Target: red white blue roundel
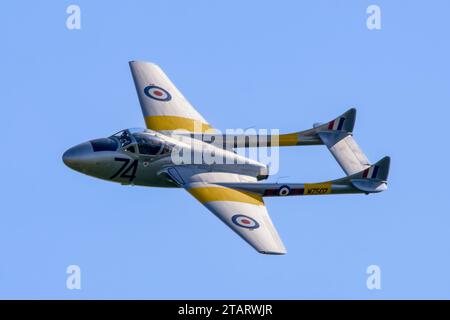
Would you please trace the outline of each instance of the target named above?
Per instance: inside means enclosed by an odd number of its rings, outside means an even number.
[[[248,229],[254,229],[259,228],[260,225],[259,224],[256,220],[248,216],[240,214],[237,214],[232,217],[232,222],[237,225]]]
[[[149,97],[150,98],[160,101],[167,101],[171,100],[171,97],[170,93],[166,90],[160,87],[152,85],[145,87],[144,90],[145,95]]]
[[[279,196],[286,196],[290,194],[291,190],[288,186],[284,185],[285,186],[281,186],[278,191]]]

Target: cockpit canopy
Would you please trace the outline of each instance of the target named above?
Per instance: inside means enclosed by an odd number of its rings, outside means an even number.
[[[116,133],[108,138],[99,139],[91,141],[94,151],[110,151],[123,150],[132,153],[138,153],[142,155],[147,155],[151,156],[160,155],[168,153],[171,149],[170,145],[160,138],[145,129],[127,129]]]

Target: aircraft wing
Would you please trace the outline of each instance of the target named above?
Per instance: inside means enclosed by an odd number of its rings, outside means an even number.
[[[267,210],[262,199],[259,195],[213,184],[201,183],[187,185],[186,190],[235,232],[260,253],[271,254],[285,254],[286,250],[270,218]]]
[[[131,61],[129,63],[147,128],[152,130],[168,132],[181,129],[191,132],[204,132],[212,127],[209,124],[195,109],[186,99],[170,80],[160,67],[153,63],[137,61]]]
[[[194,169],[184,169],[177,166],[176,173],[172,170],[171,175],[179,175],[174,179],[186,181],[182,185],[187,191],[235,232],[260,253],[269,254],[286,254],[286,249],[273,224],[263,201],[262,197],[258,194],[219,185],[217,181],[235,183],[249,181],[250,177],[235,174],[208,172],[200,173]]]

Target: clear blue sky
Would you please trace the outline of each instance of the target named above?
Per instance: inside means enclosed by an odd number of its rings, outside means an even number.
[[[450,216],[448,190],[448,119],[450,115],[450,55],[448,14],[450,9],[449,1],[309,1],[202,1],[129,1],[126,5],[108,1],[47,1],[42,3],[18,1],[4,3],[0,12],[1,56],[1,149],[0,298],[290,298],[450,298]],[[285,132],[309,128],[315,122],[329,120],[354,105],[358,110],[355,138],[373,162],[388,154],[393,158],[388,192],[382,194],[270,199],[265,202],[289,252],[284,256],[264,256],[255,252],[185,191],[122,186],[81,175],[65,167],[60,157],[67,148],[82,141],[109,135],[125,127],[144,127],[144,123],[127,62],[136,59],[158,62],[203,116],[218,128],[277,128]],[[290,176],[282,181],[314,182],[341,177],[343,172],[324,147],[300,147],[281,150],[281,168],[277,177]],[[82,269],[82,291],[66,290],[66,266],[77,263]],[[382,9],[382,30],[372,32],[366,28],[366,7],[377,3]],[[73,2],[81,7],[81,30],[66,30],[66,7]],[[366,289],[366,267],[372,264],[380,265],[382,290]]]

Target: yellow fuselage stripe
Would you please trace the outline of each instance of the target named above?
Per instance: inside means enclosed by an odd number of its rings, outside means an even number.
[[[163,116],[146,116],[145,120],[147,128],[152,130],[159,131],[164,131],[185,130],[191,132],[203,132],[213,128],[208,124],[201,121],[189,118],[174,116]]]
[[[315,195],[326,194],[330,194],[332,190],[332,183],[330,182],[324,182],[326,183],[321,183],[305,184],[304,187],[304,195]]]
[[[298,133],[294,133],[290,134],[283,134],[278,136],[278,144],[276,143],[276,139],[272,138],[272,146],[293,146],[297,145],[298,139]]]
[[[217,201],[227,201],[240,202],[252,204],[257,205],[264,205],[263,199],[260,195],[248,192],[235,190],[233,189],[222,187],[196,187],[188,190],[190,194],[194,196],[197,200],[203,204],[208,202]]]

